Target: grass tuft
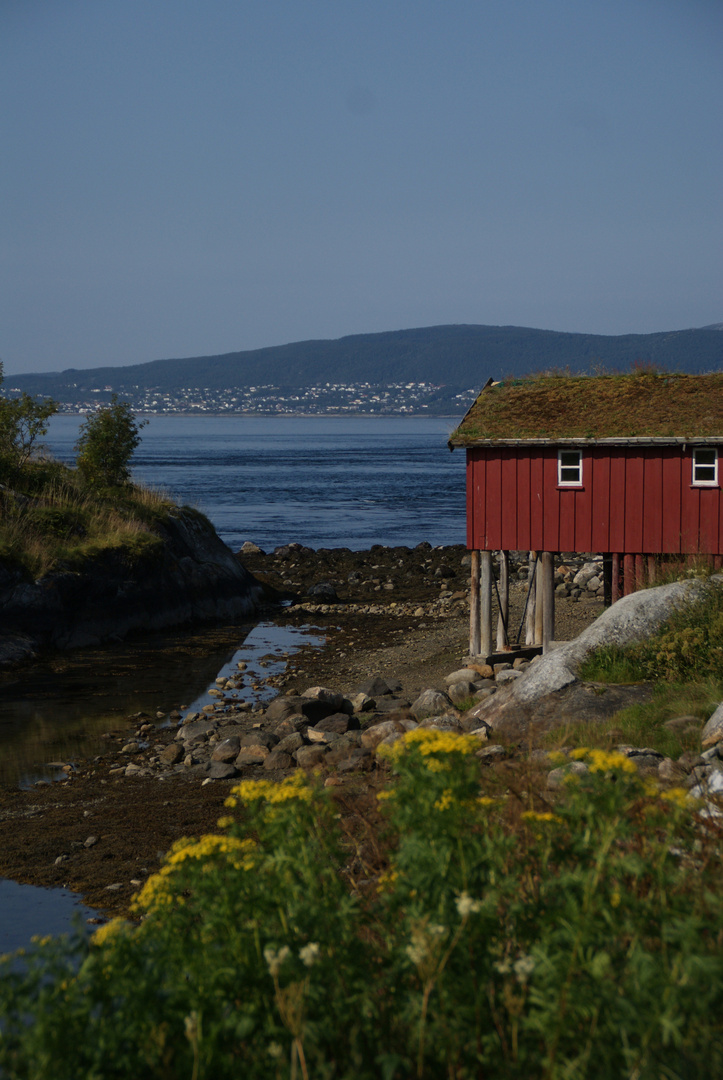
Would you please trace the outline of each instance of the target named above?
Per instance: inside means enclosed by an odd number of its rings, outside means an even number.
[[[78,569],[87,562],[108,553],[123,558],[132,565],[156,556],[163,542],[156,532],[176,506],[166,493],[132,484],[106,489],[91,488],[78,471],[51,459],[42,458],[28,461],[22,470],[13,470],[12,476],[0,475],[0,560],[23,573],[29,579],[36,579],[56,569]]]

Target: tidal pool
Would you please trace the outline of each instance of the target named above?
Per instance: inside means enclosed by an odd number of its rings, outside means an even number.
[[[12,953],[21,948],[30,949],[32,936],[58,935],[72,931],[75,919],[85,920],[96,916],[96,912],[82,904],[76,894],[64,889],[48,889],[22,884],[6,879],[0,879],[0,954]]]
[[[238,662],[245,663],[245,685],[235,692],[238,700],[263,701],[275,696],[276,690],[268,686],[254,692],[252,682],[284,670],[287,658],[306,645],[322,647],[325,638],[318,628],[270,622],[258,622],[190,632],[179,632],[51,657],[16,672],[0,674],[0,783],[7,787],[60,780],[68,774],[61,767],[99,752],[101,734],[123,724],[127,716],[143,711],[161,723],[172,709],[198,710],[216,699],[207,692],[215,686],[215,678],[238,673]],[[77,915],[84,920],[97,914],[82,904],[74,893],[60,889],[43,889],[0,878],[0,954],[29,947],[31,936],[69,932]]]
[[[108,646],[54,655],[15,672],[0,673],[0,785],[10,786],[57,780],[66,775],[61,767],[99,752],[100,735],[125,723],[127,717],[142,712],[161,723],[173,709],[196,710],[215,699],[207,693],[215,686],[215,678],[236,673],[239,661],[246,663],[245,684],[236,693],[238,700],[263,701],[275,696],[276,690],[266,686],[255,692],[250,683],[283,670],[287,658],[304,645],[322,646],[324,635],[318,628],[269,621],[155,635]]]

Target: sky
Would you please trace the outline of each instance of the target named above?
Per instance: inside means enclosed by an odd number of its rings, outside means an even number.
[[[137,363],[162,358],[216,354],[310,339],[450,323],[512,325],[603,334],[644,333],[723,322],[723,2],[711,0],[0,0],[0,355],[6,374]]]

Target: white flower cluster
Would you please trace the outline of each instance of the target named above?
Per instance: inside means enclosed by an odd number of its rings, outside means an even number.
[[[535,960],[528,954],[522,954],[517,960],[513,961],[509,958],[503,960],[496,963],[495,967],[498,972],[502,974],[514,974],[515,979],[522,984],[526,983],[535,967]]]
[[[321,952],[320,946],[316,942],[311,942],[300,949],[299,956],[303,964],[309,968],[313,966],[315,962],[319,959]]]
[[[288,946],[284,946],[277,950],[269,946],[264,948],[264,956],[270,973],[273,978],[277,976],[284,962],[292,952]]]
[[[460,916],[464,918],[472,914],[477,913],[481,910],[482,904],[482,900],[473,900],[471,896],[464,890],[456,899],[455,903]]]
[[[275,978],[278,974],[283,964],[291,954],[291,950],[287,945],[277,949],[267,945],[264,949],[264,956],[271,976]],[[299,949],[299,957],[306,968],[311,968],[321,956],[321,948],[318,943],[311,942]]]
[[[407,955],[414,965],[419,967],[433,951],[440,938],[447,934],[447,927],[437,924],[429,924],[423,928],[419,928],[413,931],[412,941],[405,949]]]

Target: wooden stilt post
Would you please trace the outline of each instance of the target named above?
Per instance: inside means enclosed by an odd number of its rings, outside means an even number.
[[[536,596],[536,551],[529,551],[529,558],[528,581],[528,598],[526,618],[526,634],[525,639],[526,645],[535,645],[535,618]]]
[[[657,575],[656,558],[652,555],[647,555],[647,583],[652,585],[655,582]]]
[[[543,654],[548,651],[550,644],[554,639],[554,625],[555,621],[554,604],[554,561],[552,552],[542,552],[542,559],[543,620]]]
[[[610,554],[603,554],[603,598],[605,607],[609,607],[611,603],[612,579],[612,562]]]
[[[498,588],[499,592],[499,611],[497,629],[497,651],[501,651],[510,644],[507,630],[509,607],[509,551],[500,551],[499,578]]]
[[[645,584],[645,557],[641,554],[635,554],[635,587],[636,591],[642,589]]]
[[[492,653],[492,551],[481,551],[480,556],[480,618],[481,630],[480,655],[485,657]]]
[[[470,613],[470,655],[476,657],[480,655],[481,643],[480,604],[480,551],[475,549],[471,553]]]
[[[611,602],[614,603],[620,598],[620,556],[617,552],[612,554],[611,560],[612,564]]]
[[[635,557],[631,554],[625,554],[623,558],[624,567],[623,574],[623,594],[628,595],[635,591]]]
[[[536,576],[536,600],[534,630],[534,645],[542,645],[543,641],[544,601],[543,582],[542,553],[538,552],[538,556]]]

